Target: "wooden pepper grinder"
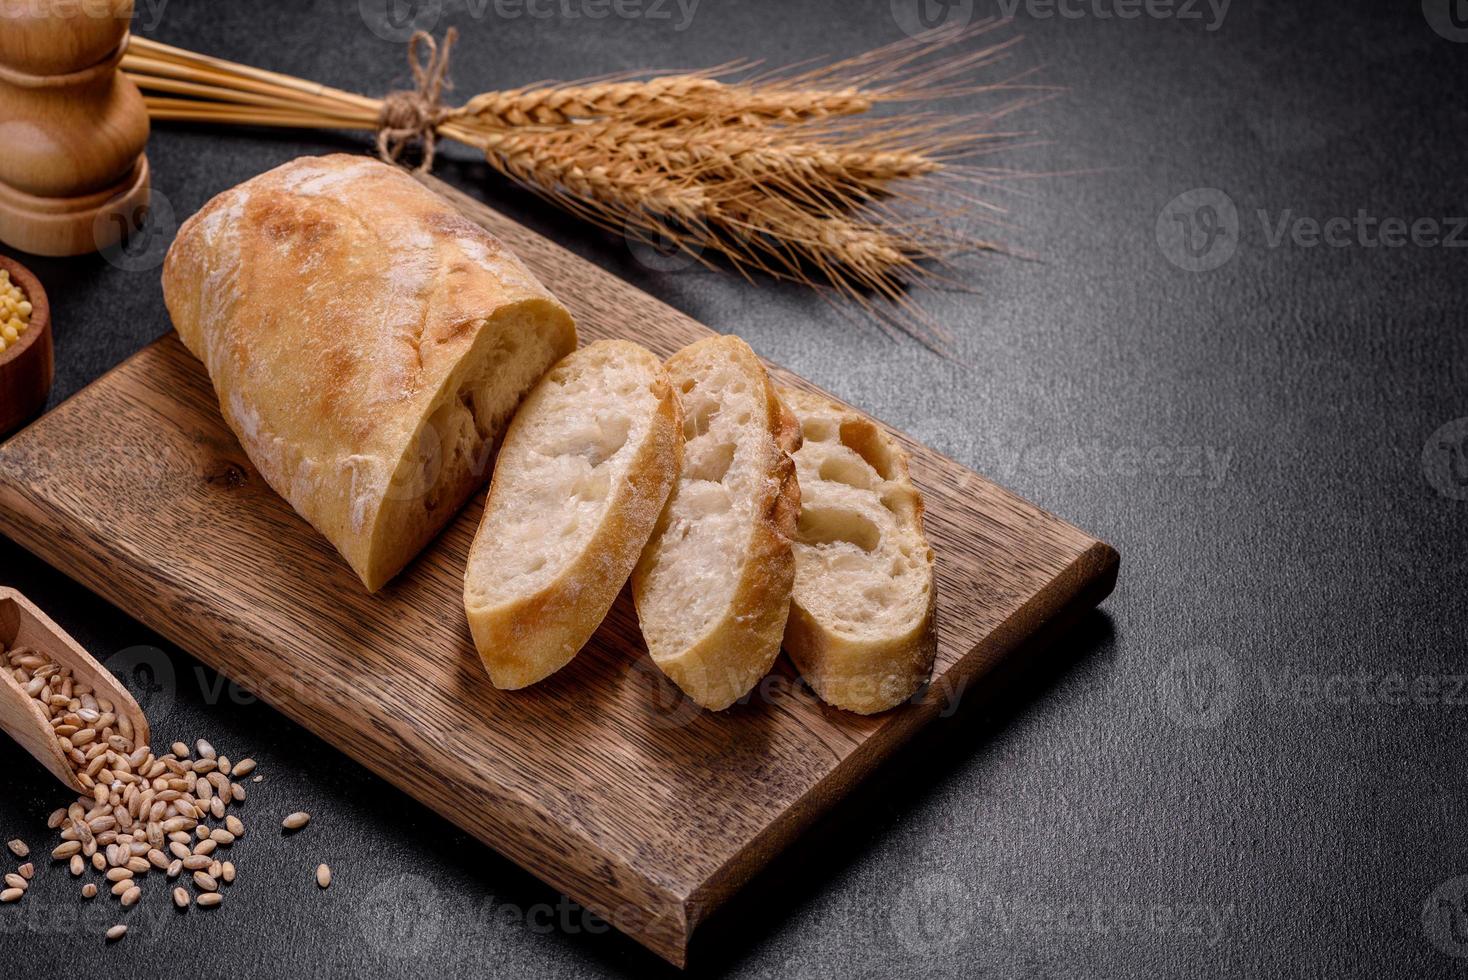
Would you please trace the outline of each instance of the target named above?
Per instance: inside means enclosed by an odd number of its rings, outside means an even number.
[[[118,71],[133,10],[133,0],[0,0],[0,197],[0,242],[36,254],[54,256],[86,254],[113,245],[141,223],[149,198],[149,170],[143,151],[149,132],[148,110],[135,84]]]

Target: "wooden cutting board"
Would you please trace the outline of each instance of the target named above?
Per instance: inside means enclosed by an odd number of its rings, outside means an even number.
[[[1041,626],[1094,605],[1111,592],[1119,565],[1116,551],[954,462],[911,441],[913,477],[926,496],[929,535],[936,555],[940,645],[932,688],[913,703],[871,719],[818,704],[785,662],[748,703],[717,715],[698,710],[663,679],[645,653],[626,591],[586,651],[550,680],[520,692],[499,692],[488,683],[468,636],[461,605],[462,569],[482,505],[477,499],[400,578],[370,597],[329,545],[264,484],[223,422],[205,372],[171,333],[116,368],[0,447],[0,530],[676,965],[684,965],[690,934],[718,905],[917,729],[981,685],[980,678]],[[430,177],[428,184],[511,246],[574,313],[584,341],[629,336],[664,356],[710,332],[708,328]]]

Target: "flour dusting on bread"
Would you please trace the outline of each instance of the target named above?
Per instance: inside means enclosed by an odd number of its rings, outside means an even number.
[[[547,368],[576,345],[569,315],[511,253],[404,172],[361,157],[337,155],[293,161],[216,197],[182,226],[164,266],[164,297],[182,341],[205,363],[220,399],[221,410],[263,477],[336,546],[369,589],[376,589],[415,555],[488,477],[488,454],[519,400]]]

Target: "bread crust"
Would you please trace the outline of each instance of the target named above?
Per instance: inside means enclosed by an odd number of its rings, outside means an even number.
[[[489,452],[519,400],[549,366],[576,346],[572,317],[503,244],[397,168],[363,157],[339,154],[297,159],[220,194],[184,223],[166,258],[162,277],[166,304],[181,340],[207,367],[224,417],[263,478],[338,549],[369,591],[378,589],[419,552],[488,477]]]
[[[550,582],[532,593],[489,604],[478,602],[470,576],[475,574],[475,558],[500,530],[495,521],[507,511],[496,498],[503,486],[501,467],[515,466],[523,429],[540,408],[539,387],[528,396],[507,432],[486,505],[485,514],[473,542],[465,585],[465,609],[475,645],[495,687],[514,690],[536,683],[566,665],[595,633],[627,580],[676,481],[682,461],[682,416],[680,406],[655,355],[628,341],[602,341],[567,356],[557,367],[601,352],[645,362],[655,400],[645,437],[634,453],[625,480],[618,483],[599,526],[583,548]]]
[[[863,632],[835,621],[829,610],[822,608],[820,575],[824,566],[815,560],[802,560],[802,549],[813,548],[797,535],[797,575],[783,647],[811,687],[828,704],[860,714],[873,714],[890,709],[914,696],[929,678],[936,655],[936,603],[932,577],[933,555],[923,531],[924,501],[911,479],[907,456],[892,438],[867,417],[823,397],[786,387],[780,394],[805,427],[818,419],[827,440],[835,439],[864,458],[879,459],[883,470],[873,492],[879,492],[889,524],[881,533],[904,536],[919,560],[915,570],[925,599],[904,622],[883,624]],[[816,459],[824,452],[806,434],[808,450],[795,453],[797,468],[807,480],[807,501],[819,507],[822,480]]]
[[[633,576],[633,594],[653,662],[698,704],[711,710],[723,710],[744,696],[767,674],[779,652],[789,610],[795,570],[791,544],[799,511],[800,490],[794,464],[787,451],[799,446],[799,425],[780,400],[763,364],[745,342],[731,335],[703,339],[673,355],[666,364],[673,386],[698,379],[699,361],[721,356],[734,364],[752,388],[763,391],[762,418],[752,421],[768,433],[754,464],[759,481],[747,522],[747,538],[738,579],[727,606],[698,639],[686,644],[669,643],[655,610],[664,604],[650,602],[653,590],[677,587],[676,567],[657,581],[653,573],[675,507],[676,487]]]

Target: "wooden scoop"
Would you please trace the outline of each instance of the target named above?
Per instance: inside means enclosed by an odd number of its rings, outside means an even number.
[[[0,642],[8,649],[19,646],[28,647],[46,655],[59,665],[70,668],[74,677],[91,686],[97,698],[111,701],[117,714],[126,716],[133,726],[135,746],[149,744],[150,733],[147,719],[129,692],[64,631],[15,589],[0,587]],[[89,795],[77,779],[41,705],[22,688],[8,668],[0,668],[0,727],[71,789],[82,795]]]

